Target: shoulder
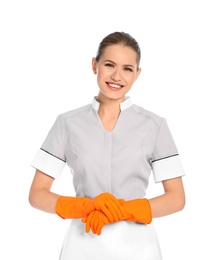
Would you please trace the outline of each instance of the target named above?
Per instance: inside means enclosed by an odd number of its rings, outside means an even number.
[[[63,118],[65,120],[70,119],[68,118],[73,118],[79,115],[81,115],[87,113],[91,108],[91,104],[87,104],[87,105],[77,108],[76,108],[72,110],[67,111],[58,115],[58,117]]]
[[[163,120],[166,120],[163,117],[157,114],[142,107],[134,104],[132,106],[133,111],[138,115],[146,119],[147,120],[152,121],[154,124],[159,125],[160,125]]]
[[[62,124],[70,121],[71,120],[78,119],[80,116],[80,118],[85,115],[89,112],[91,108],[91,104],[87,104],[87,105],[82,106],[78,108],[73,109],[62,113],[57,115],[56,121],[60,122]]]

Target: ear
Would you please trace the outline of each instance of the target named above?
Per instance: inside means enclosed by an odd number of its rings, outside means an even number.
[[[140,67],[137,71],[137,72],[136,76],[135,81],[137,80],[142,70]]]
[[[93,58],[92,61],[92,69],[95,75],[96,73],[97,75],[97,63],[96,58]]]

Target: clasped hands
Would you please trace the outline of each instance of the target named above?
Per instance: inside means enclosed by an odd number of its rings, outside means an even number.
[[[83,221],[86,225],[86,230],[87,234],[90,230],[95,234],[100,235],[101,231],[105,224],[108,224],[120,221],[124,219],[125,214],[124,210],[122,206],[125,202],[125,200],[121,199],[116,199],[112,194],[105,192],[107,193],[103,193],[92,199],[90,203],[94,205],[95,209],[90,212],[86,217],[82,218],[82,223]],[[91,206],[89,205],[85,206],[86,211]]]
[[[135,199],[126,201],[122,199],[115,198],[112,194],[106,192],[102,193],[94,198],[76,197],[72,197],[60,196],[57,201],[55,211],[61,218],[66,219],[70,218],[73,219],[78,218],[82,218],[82,222],[86,224],[86,232],[92,231],[95,234],[100,235],[101,231],[105,224],[108,224],[124,220],[149,224],[152,220],[152,214],[150,205],[148,200],[144,198],[140,199]]]

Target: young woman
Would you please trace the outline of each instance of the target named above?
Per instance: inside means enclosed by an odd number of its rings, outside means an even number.
[[[99,46],[96,58],[92,58],[92,69],[97,78],[99,90],[98,95],[94,97],[91,103],[80,108],[59,115],[34,159],[32,165],[36,170],[30,191],[29,200],[32,206],[46,212],[58,214],[62,219],[72,219],[69,229],[66,236],[60,258],[62,260],[80,259],[107,260],[158,260],[162,259],[157,237],[152,222],[152,218],[161,217],[182,210],[185,204],[185,197],[182,179],[184,173],[177,149],[170,132],[165,119],[139,106],[132,104],[127,94],[140,74],[140,47],[134,38],[125,32],[114,32],[103,39]],[[73,182],[77,197],[69,197],[53,193],[51,189],[54,179],[59,177],[66,163],[70,168],[73,175]],[[153,173],[155,181],[163,184],[164,194],[154,198],[145,198],[150,173]]]

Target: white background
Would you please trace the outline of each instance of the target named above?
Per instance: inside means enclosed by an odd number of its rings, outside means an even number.
[[[140,44],[142,52],[142,74],[129,94],[133,102],[166,118],[179,150],[186,174],[184,180],[187,202],[184,210],[176,214],[154,220],[165,260],[194,259],[213,259],[212,244],[212,168],[213,126],[212,122],[213,54],[213,9],[210,0],[194,1],[185,0],[173,1],[114,0],[102,1],[94,0],[62,1],[48,0],[26,1],[1,0],[0,5],[0,117],[1,122],[0,133],[1,171],[0,192],[1,208],[0,234],[1,242],[0,259],[58,260],[59,255],[68,223],[57,216],[42,212],[31,207],[28,202],[28,194],[34,171],[30,164],[58,114],[89,103],[98,91],[95,78],[91,69],[91,58],[96,55],[99,42],[108,34],[117,30],[130,33]],[[53,186],[54,191],[62,194],[73,195],[72,178],[66,167],[61,177]],[[155,184],[151,178],[147,196],[154,196],[160,194],[162,190],[160,184]]]

